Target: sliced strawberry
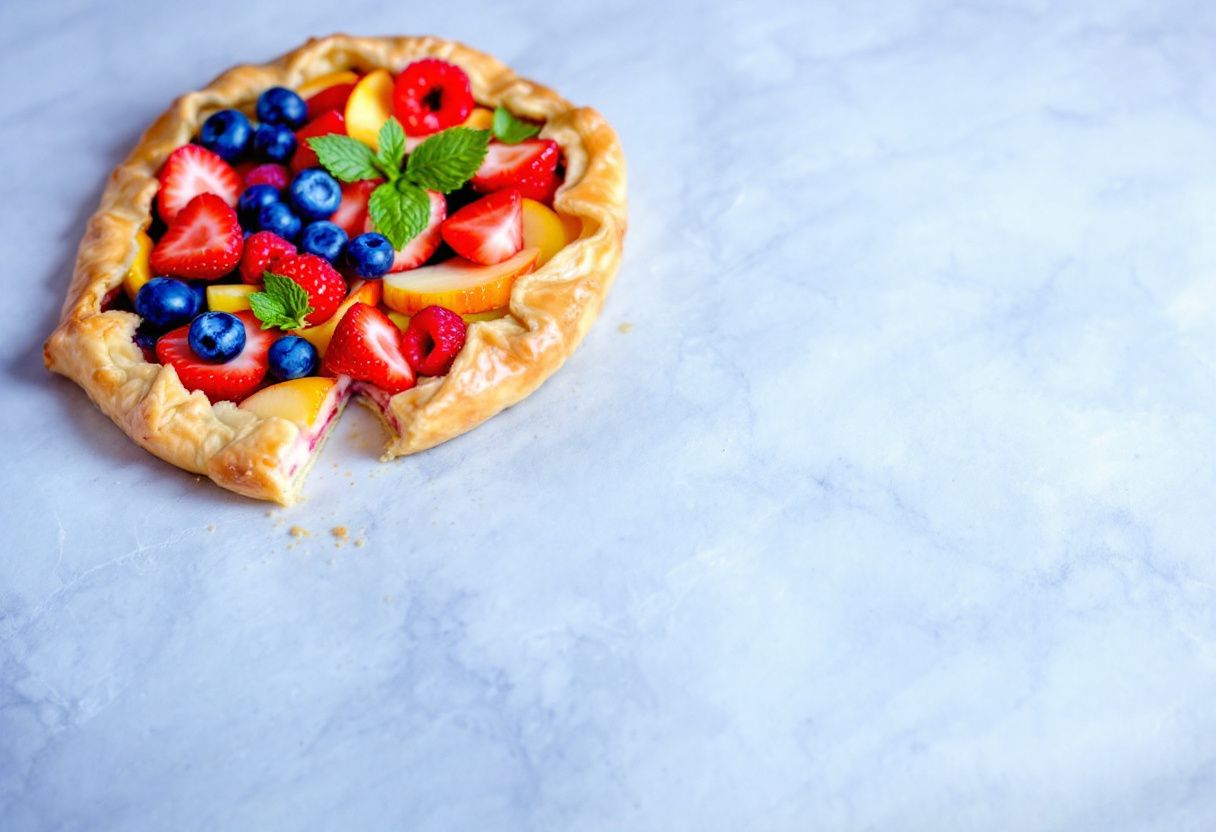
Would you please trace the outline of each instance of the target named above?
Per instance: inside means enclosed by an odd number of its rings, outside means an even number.
[[[354,303],[337,325],[324,357],[323,371],[333,375],[346,375],[357,381],[368,382],[391,394],[399,393],[414,386],[415,375],[401,349],[401,332],[388,316],[377,308],[363,303]]]
[[[230,206],[235,206],[243,187],[241,176],[226,162],[216,154],[198,145],[185,145],[173,151],[166,160],[159,175],[160,189],[157,196],[159,216],[170,225],[178,214],[195,196],[205,193],[214,194]]]
[[[260,231],[249,236],[245,241],[239,269],[242,282],[253,285],[262,283],[264,272],[268,270],[274,271],[276,265],[283,257],[297,254],[297,249],[293,244],[272,232]]]
[[[355,84],[356,83],[342,83],[327,87],[306,100],[308,115],[310,121],[330,110],[343,111]]]
[[[496,192],[461,208],[442,224],[442,237],[456,253],[474,262],[485,265],[492,265],[506,260],[523,248],[523,224],[522,199],[518,190],[509,189]]]
[[[346,135],[344,114],[336,110],[330,110],[317,117],[296,132],[297,148],[289,166],[293,172],[298,172],[307,168],[319,166],[320,162],[316,154],[308,144],[306,139],[331,134]]]
[[[201,391],[213,402],[224,400],[239,401],[254,392],[263,380],[268,369],[268,350],[281,333],[276,330],[263,330],[251,311],[235,312],[245,326],[246,342],[242,352],[228,362],[214,363],[200,359],[189,346],[189,324],[166,333],[157,340],[155,349],[156,357],[162,364],[173,366],[183,386],[192,391]]]
[[[276,262],[272,272],[291,278],[309,294],[309,304],[314,309],[303,319],[310,325],[320,324],[331,318],[347,295],[347,285],[344,278],[323,258],[310,254],[284,256]]]
[[[342,184],[342,199],[337,211],[330,217],[330,221],[342,228],[351,239],[363,232],[367,217],[368,203],[371,193],[384,181],[377,179]]]
[[[406,243],[404,248],[396,251],[390,272],[399,272],[418,267],[427,261],[435,252],[442,241],[441,227],[446,217],[446,200],[440,192],[428,191],[431,202],[431,213],[427,227],[418,235]],[[374,224],[369,215],[364,226],[364,231],[376,231]]]
[[[559,183],[556,172],[560,157],[560,149],[556,142],[550,139],[531,139],[514,145],[492,142],[487,150],[487,154],[471,183],[476,190],[487,193],[510,188],[517,188],[523,197],[544,201],[550,200]]]
[[[154,274],[209,280],[220,278],[232,271],[239,263],[243,247],[243,234],[235,211],[220,197],[210,193],[204,193],[195,197],[181,210],[152,250],[149,263]]]

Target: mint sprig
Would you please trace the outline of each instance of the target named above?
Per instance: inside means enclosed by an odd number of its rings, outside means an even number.
[[[270,329],[276,327],[286,330],[298,329],[304,325],[304,318],[315,309],[309,305],[309,296],[306,290],[291,278],[266,271],[264,275],[264,290],[250,294],[249,299],[252,312],[262,323],[262,329]]]
[[[492,122],[492,131],[495,138],[506,144],[516,144],[537,135],[540,131],[541,127],[516,117],[500,104],[494,111]]]
[[[427,138],[406,158],[405,152],[406,138],[399,122],[391,116],[379,131],[377,152],[348,136],[330,135],[308,139],[309,146],[316,152],[322,165],[339,180],[349,182],[383,177],[387,181],[373,191],[368,206],[373,225],[398,251],[426,228],[430,217],[430,200],[427,190],[449,193],[461,187],[475,174],[485,157],[492,131],[457,127],[442,131]]]

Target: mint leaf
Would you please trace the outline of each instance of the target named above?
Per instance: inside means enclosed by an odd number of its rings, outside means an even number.
[[[495,110],[493,115],[492,128],[493,135],[501,142],[508,144],[516,144],[540,133],[540,126],[514,117],[504,106],[500,105]]]
[[[431,206],[429,195],[422,189],[400,180],[395,185],[387,183],[380,186],[372,193],[368,204],[369,214],[376,229],[387,238],[394,249],[399,250],[426,228],[429,222]]]
[[[397,177],[405,156],[405,134],[400,124],[395,117],[390,117],[381,128],[378,135],[378,152],[375,157],[379,167],[391,181]]]
[[[456,127],[445,130],[426,139],[409,156],[405,174],[411,182],[423,188],[448,193],[459,188],[475,174],[485,157],[491,134],[489,130]]]
[[[382,175],[376,164],[376,158],[366,145],[350,137],[332,134],[307,139],[308,144],[316,153],[321,163],[330,174],[344,182],[350,182],[378,178]]]
[[[307,291],[291,278],[266,271],[264,275],[264,291],[251,294],[249,298],[251,309],[256,317],[262,322],[262,330],[277,327],[285,330],[298,329],[304,325],[304,317],[313,311]]]

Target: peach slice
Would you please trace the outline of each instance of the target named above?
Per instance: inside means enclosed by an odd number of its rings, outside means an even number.
[[[133,301],[140,288],[152,278],[149,262],[152,241],[146,232],[139,230],[136,236],[135,243],[136,251],[130,267],[123,280],[123,286],[129,298]]]
[[[560,249],[577,238],[577,233],[571,234],[573,229],[564,222],[562,217],[542,203],[525,197],[522,202],[523,216],[523,244],[525,248],[534,247],[540,249],[537,267],[541,266],[554,256]]]
[[[490,311],[507,306],[515,280],[534,269],[540,252],[537,248],[526,248],[499,264],[485,266],[457,257],[439,264],[386,275],[383,279],[383,301],[391,310],[409,315],[431,305],[439,305],[463,315]]]
[[[483,130],[491,129],[493,121],[493,111],[484,107],[474,107],[464,122],[457,126]],[[406,136],[406,151],[410,153],[431,136]]]
[[[385,69],[377,69],[365,76],[355,85],[346,104],[345,113],[345,123],[347,135],[369,146],[373,151],[377,149],[379,130],[392,114],[392,95],[394,83],[391,75]]]
[[[306,430],[314,426],[324,414],[332,392],[337,384],[337,379],[321,377],[305,377],[271,385],[253,394],[241,402],[240,407],[250,411],[262,418],[279,417],[295,422]]]
[[[301,84],[296,91],[299,96],[306,99],[328,88],[342,84],[354,84],[358,82],[359,78],[358,74],[350,70],[343,70],[330,73],[314,78]]]
[[[376,281],[354,282],[347,297],[331,317],[321,324],[294,330],[292,334],[297,335],[308,341],[317,349],[319,356],[323,358],[338,324],[347,311],[355,302],[362,302],[375,307],[381,300],[381,281]]]
[[[260,285],[233,284],[214,284],[206,286],[206,297],[208,309],[212,311],[220,311],[233,313],[251,308],[249,300],[250,295],[263,289]]]

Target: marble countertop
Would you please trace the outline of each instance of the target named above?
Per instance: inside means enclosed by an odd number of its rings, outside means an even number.
[[[0,585],[0,830],[66,829],[753,830],[1216,829],[1216,179],[1216,8],[1201,2],[771,2],[707,4],[383,3],[124,3],[55,0],[0,9],[0,138],[7,207],[0,237],[6,278]],[[81,232],[110,170],[170,99],[239,61],[264,59],[331,30],[437,33],[467,41],[606,114],[620,131],[630,164],[631,228],[624,265],[600,320],[568,365],[535,395],[470,435],[414,458],[378,465],[379,427],[361,409],[345,418],[295,509],[270,511],[180,473],[137,449],[70,384],[42,369],[41,341],[53,326]]]

